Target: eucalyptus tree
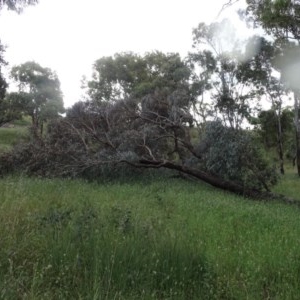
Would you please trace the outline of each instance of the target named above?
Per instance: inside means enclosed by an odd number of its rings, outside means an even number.
[[[300,176],[300,126],[299,113],[300,81],[299,77],[300,55],[300,2],[297,0],[258,1],[248,0],[247,3],[248,4],[247,11],[254,21],[263,27],[267,33],[273,36],[283,45],[284,53],[279,59],[281,63],[282,77],[283,81],[293,90],[294,96],[294,106],[295,114],[294,119],[296,135],[296,151],[298,175]]]
[[[88,82],[88,94],[93,102],[112,101],[128,97],[133,97],[140,98],[148,94],[153,93],[158,90],[165,90],[170,93],[181,87],[186,87],[190,74],[190,70],[177,53],[169,53],[167,54],[157,51],[142,56],[129,52],[116,54],[112,57],[103,57],[96,61],[93,68],[93,73],[92,80]]]
[[[253,124],[259,135],[265,147],[269,150],[273,149],[278,147],[278,115],[274,108],[269,109],[261,111],[258,116],[254,121],[253,119]],[[293,137],[294,137],[293,132],[293,116],[294,114],[292,109],[288,108],[283,108],[280,115],[281,133],[282,148],[284,153],[286,153],[291,159],[293,158],[294,144],[290,142],[292,141],[294,142]]]
[[[252,21],[255,26],[261,26],[265,31],[269,35],[280,45],[284,51],[282,53],[278,58],[281,64],[282,81],[293,91],[294,97],[294,121],[296,136],[296,153],[298,174],[300,177],[300,132],[299,105],[300,92],[299,88],[300,84],[299,74],[300,58],[300,0],[246,0],[247,6],[246,13],[249,21]],[[233,4],[235,1],[230,0],[225,4],[228,5]]]
[[[245,62],[243,44],[236,36],[234,27],[228,20],[224,20],[218,23],[218,22],[207,25],[201,22],[193,32],[193,47],[197,50],[192,53],[189,56],[196,73],[198,72],[198,82],[202,89],[209,92],[209,97],[214,101],[214,105],[217,115],[221,116],[226,124],[232,128],[239,129],[244,120],[249,117],[254,106],[252,103],[257,97],[258,92],[253,80],[248,73],[248,69],[243,66]]]
[[[21,13],[24,7],[38,3],[38,0],[0,0],[0,14],[2,9],[6,8],[10,10],[14,11],[18,13]],[[8,86],[7,82],[4,77],[2,73],[1,67],[5,66],[7,63],[4,58],[5,46],[1,43],[1,39],[0,41],[0,106],[1,106],[0,110],[0,114],[3,116],[4,113],[3,108],[5,105],[2,103],[4,98],[5,93]]]
[[[271,105],[271,110],[274,114],[274,118],[276,125],[276,135],[277,151],[280,164],[280,172],[284,175],[283,137],[281,120],[282,118],[282,112],[284,108],[284,98],[288,98],[289,90],[282,82],[280,79],[281,69],[278,63],[278,58],[282,53],[282,48],[275,42],[269,41],[264,38],[265,37],[255,36],[250,38],[246,46],[246,55],[249,58],[243,64],[243,66],[247,79],[251,79],[253,83],[258,89],[258,95],[263,96],[263,101],[270,101]],[[252,51],[255,50],[254,56],[250,57],[247,53]]]
[[[11,71],[11,75],[18,85],[19,91],[14,93],[10,93],[8,97],[12,99],[13,105],[25,114],[29,115],[32,120],[32,124],[35,131],[37,134],[38,129],[42,131],[44,122],[59,116],[59,114],[64,112],[62,92],[61,92],[59,79],[55,73],[51,69],[42,67],[35,62],[26,62],[26,63],[13,67]]]

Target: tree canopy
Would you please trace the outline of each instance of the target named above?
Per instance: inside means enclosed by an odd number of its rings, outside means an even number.
[[[12,100],[14,106],[32,118],[32,124],[35,129],[42,128],[43,123],[48,120],[57,117],[59,114],[64,112],[62,93],[60,89],[60,83],[56,74],[51,69],[42,67],[35,62],[26,62],[26,63],[13,67],[11,71],[11,75],[18,85],[19,89],[19,93],[10,93],[7,97]]]
[[[23,8],[29,5],[33,5],[38,3],[38,0],[0,0],[0,11],[4,8],[15,11],[19,13],[22,12]]]
[[[3,8],[7,8],[7,9],[15,11],[19,13],[22,12],[23,8],[29,5],[33,5],[39,2],[37,1],[39,0],[0,0],[0,13]],[[1,43],[1,39],[0,41],[0,101],[3,101],[4,96],[7,88],[8,86],[7,82],[3,76],[1,68],[5,65],[6,65],[6,62],[4,58],[5,46]]]

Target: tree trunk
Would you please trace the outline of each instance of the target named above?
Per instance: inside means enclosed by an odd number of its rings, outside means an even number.
[[[259,190],[246,188],[232,181],[224,180],[220,178],[200,170],[189,167],[182,166],[169,161],[153,161],[149,160],[141,159],[138,164],[134,163],[131,163],[127,161],[122,161],[127,163],[136,167],[153,168],[165,168],[179,171],[185,174],[192,176],[213,186],[221,189],[227,191],[232,192],[236,194],[255,199],[265,201],[277,200],[288,204],[292,204],[300,206],[300,201],[295,200],[280,194],[275,194],[271,192],[264,192]]]
[[[34,112],[36,111],[32,112],[31,116],[32,122],[33,131],[35,135],[38,135],[39,124],[38,123],[38,118],[36,112]]]
[[[294,121],[295,125],[296,141],[296,161],[298,174],[300,177],[300,132],[299,113],[299,105],[298,92],[294,92],[294,108],[295,112]]]
[[[274,113],[275,113],[277,120],[277,126],[278,124],[277,131],[277,149],[279,157],[280,165],[280,171],[283,176],[285,172],[284,169],[284,159],[283,150],[282,135],[281,118],[281,107],[277,115],[275,110]]]

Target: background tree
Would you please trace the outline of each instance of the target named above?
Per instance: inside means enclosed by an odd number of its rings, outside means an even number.
[[[115,54],[114,57],[104,57],[96,61],[94,65],[93,78],[88,84],[88,94],[91,100],[95,102],[108,101],[113,101],[128,97],[141,97],[159,90],[165,89],[167,93],[176,90],[180,86],[186,85],[190,75],[190,70],[177,53],[171,53],[167,54],[158,51],[149,53],[142,57],[136,54],[128,52]]]
[[[217,116],[222,118],[225,124],[233,128],[239,129],[246,118],[248,118],[254,106],[253,101],[258,98],[258,91],[252,77],[248,73],[248,69],[244,67],[244,62],[243,43],[235,37],[235,30],[231,23],[226,19],[221,22],[208,25],[201,23],[193,30],[193,46],[197,51],[190,54],[190,61],[196,66],[194,71],[199,72],[197,83],[201,90],[207,90],[207,97],[210,97],[214,102],[214,106]]]
[[[277,135],[278,137],[278,114],[272,109],[267,110],[262,110],[259,114],[257,119],[253,120],[253,124],[258,132],[264,146],[268,151],[272,151],[272,149],[277,148],[278,144]],[[291,148],[290,142],[293,136],[294,131],[293,130],[293,110],[286,108],[282,110],[280,115],[280,119],[282,138],[283,152],[285,153],[292,159],[294,155],[293,151],[289,148]]]
[[[7,9],[15,11],[19,13],[22,12],[23,8],[29,5],[33,5],[39,2],[37,1],[39,0],[0,0],[0,11],[4,8],[6,7]]]
[[[255,24],[264,28],[267,33],[272,35],[280,39],[293,39],[299,41],[300,37],[300,21],[299,17],[300,11],[300,4],[298,0],[247,0],[247,13],[249,17],[251,17]]]
[[[263,101],[270,101],[271,105],[271,112],[273,112],[276,126],[276,136],[275,140],[279,160],[280,162],[280,172],[284,175],[283,133],[282,124],[281,125],[283,107],[284,103],[283,99],[288,97],[289,90],[283,84],[280,79],[281,70],[278,68],[277,57],[282,54],[282,50],[277,43],[271,42],[260,36],[255,36],[250,38],[246,46],[246,56],[248,59],[243,63],[244,73],[247,78],[252,80],[257,89],[257,96],[263,98]],[[247,53],[255,51],[255,55],[251,58]],[[271,133],[269,137],[273,137]],[[270,128],[271,131],[274,128]]]
[[[31,117],[33,127],[36,133],[39,128],[42,132],[44,122],[59,116],[59,113],[63,113],[64,111],[62,95],[60,88],[60,83],[55,73],[48,68],[44,68],[34,62],[26,62],[26,63],[13,67],[11,73],[12,78],[18,83],[19,89],[19,93],[11,93],[9,97],[12,101],[14,106],[19,108],[19,110]]]
[[[278,58],[282,74],[282,79],[293,92],[294,96],[294,108],[295,114],[294,119],[296,138],[296,153],[298,174],[300,177],[300,124],[298,114],[299,116],[299,98],[300,94],[299,90],[300,82],[298,74],[300,58],[300,17],[300,4],[298,0],[247,0],[247,8],[246,12],[249,20],[252,20],[255,26],[261,26],[267,34],[271,35],[282,48],[282,53]],[[229,0],[229,4],[233,2]]]
[[[22,117],[22,110],[21,110],[19,105],[18,104],[19,94],[17,100],[14,96],[15,93],[7,93],[5,97],[0,101],[0,126],[11,121],[21,119]]]
[[[7,101],[4,100],[5,93],[8,86],[7,82],[4,77],[1,68],[7,64],[4,58],[5,46],[1,43],[1,39],[0,41],[0,118],[4,123],[9,120],[11,120],[11,117],[8,117],[7,108]],[[15,11],[19,13],[22,12],[23,8],[29,5],[32,5],[38,3],[38,0],[0,0],[0,13],[3,8],[7,8],[7,9]]]
[[[3,75],[2,71],[2,67],[6,65],[7,64],[5,60],[4,59],[4,55],[5,49],[3,45],[1,44],[1,40],[0,43],[0,100],[1,102],[4,98],[8,85]],[[1,110],[0,112],[1,114]]]

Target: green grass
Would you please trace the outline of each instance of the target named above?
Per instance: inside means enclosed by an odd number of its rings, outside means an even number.
[[[143,179],[139,182],[99,184],[76,180],[46,180],[13,176],[0,179],[0,299],[217,299],[298,299],[300,294],[300,208],[276,203],[255,202],[220,191],[204,184],[169,178]],[[0,151],[10,149],[13,144],[26,136],[26,124],[20,123],[14,128],[0,128]],[[300,199],[299,178],[295,170],[290,169],[273,191]]]
[[[276,203],[253,202],[212,188],[206,185],[177,179],[158,179],[147,182],[143,181],[130,184],[109,184],[101,185],[82,181],[33,179],[18,177],[8,177],[0,180],[0,242],[0,299],[298,299],[300,292],[300,209]]]
[[[24,127],[28,126],[27,127],[32,125],[32,122],[30,117],[28,116],[23,116],[21,119],[12,121],[11,124],[15,125],[14,126]]]
[[[0,152],[8,150],[10,150],[13,146],[15,144],[26,137],[28,130],[26,127],[21,127],[15,126],[17,127],[9,128],[0,128]]]
[[[285,175],[281,176],[281,177],[278,183],[273,189],[274,192],[288,196],[295,199],[299,199],[300,201],[300,188],[299,184],[300,178],[297,172],[297,171],[296,167],[292,168],[286,164],[285,169]]]
[[[27,117],[23,117],[22,119],[10,122],[11,126],[10,128],[0,127],[0,153],[4,151],[10,150],[13,146],[14,145],[20,141],[26,139],[26,138],[28,134],[28,128],[31,124],[31,120]]]

